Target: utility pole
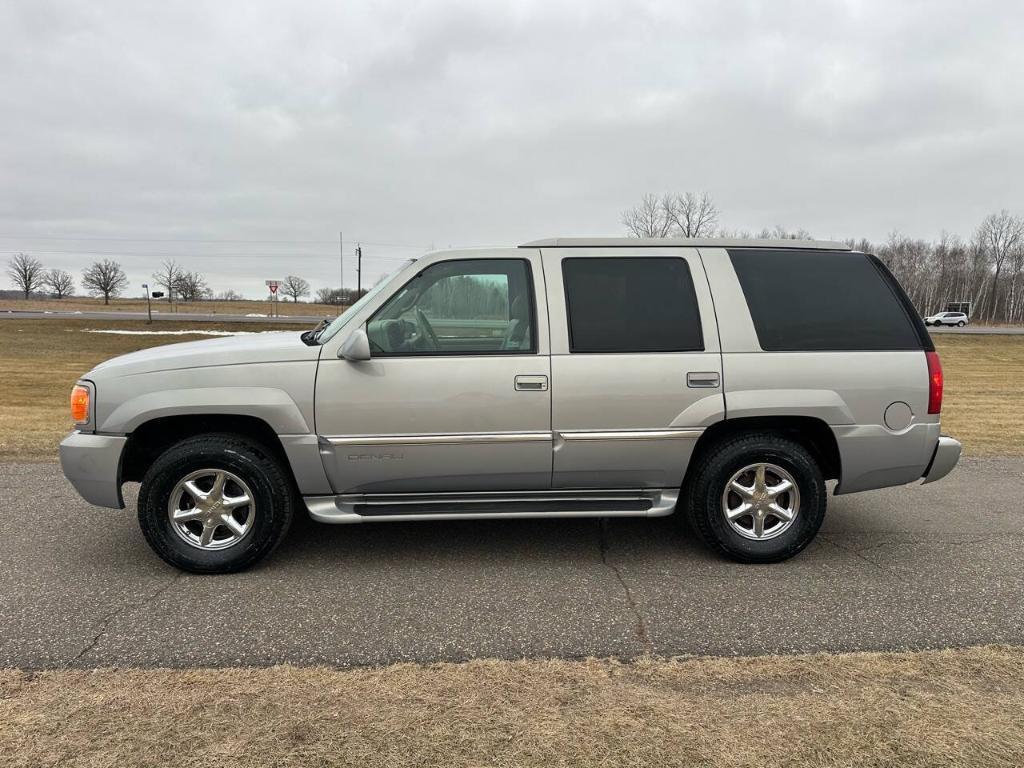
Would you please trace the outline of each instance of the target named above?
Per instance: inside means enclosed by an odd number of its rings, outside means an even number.
[[[339,230],[339,290],[344,290],[343,259],[343,232]]]
[[[357,301],[361,293],[361,258],[362,260],[361,244],[357,244],[356,252],[357,258],[357,293],[356,295]]]

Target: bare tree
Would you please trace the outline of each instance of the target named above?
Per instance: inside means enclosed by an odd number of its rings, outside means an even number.
[[[978,240],[983,250],[994,268],[991,280],[990,299],[986,306],[987,311],[984,316],[991,321],[997,318],[999,301],[999,278],[1007,258],[1019,247],[1024,239],[1024,220],[1012,215],[1005,209],[997,214],[991,214],[984,219],[978,231]]]
[[[317,290],[316,295],[316,302],[321,304],[334,305],[340,305],[345,303],[346,293],[344,290],[337,288],[324,287]]]
[[[75,286],[74,280],[71,274],[66,271],[58,269],[53,269],[46,273],[43,281],[45,285],[57,299],[62,299],[72,294]]]
[[[645,194],[639,205],[622,213],[622,222],[634,237],[661,238],[674,236],[689,237],[705,237],[714,235],[718,224],[719,211],[707,193],[667,193],[659,197],[652,194]]]
[[[811,235],[806,229],[800,228],[794,230],[790,230],[781,225],[776,225],[773,229],[762,228],[756,237],[760,239],[802,239],[800,240],[812,239]]]
[[[116,297],[128,286],[128,280],[121,266],[115,261],[108,259],[95,262],[83,272],[82,285],[90,295],[97,296],[102,295],[104,299],[104,305],[109,304],[110,297]]]
[[[172,302],[174,294],[177,288],[177,283],[183,271],[181,266],[172,259],[163,262],[159,271],[152,274],[155,284],[165,289],[166,299],[168,303]]]
[[[310,285],[306,280],[300,277],[290,275],[286,277],[280,286],[280,290],[284,295],[292,297],[293,303],[298,301],[299,298],[310,294]]]
[[[672,219],[669,214],[672,199],[670,195],[665,195],[660,198],[652,194],[644,194],[640,204],[622,213],[622,222],[634,237],[660,238],[669,237],[672,226]]]
[[[23,293],[26,300],[30,297],[31,293],[44,286],[46,272],[41,261],[24,253],[18,253],[10,259],[8,263],[7,272],[14,283]]]
[[[718,223],[719,211],[709,195],[705,192],[698,195],[691,191],[684,194],[676,194],[670,197],[668,205],[664,206],[666,216],[671,221],[673,234],[685,237],[709,237],[714,236]]]
[[[177,294],[180,301],[187,302],[193,302],[209,296],[211,292],[202,275],[198,272],[179,270],[178,274],[173,284],[173,288]]]
[[[244,296],[240,293],[232,289],[228,289],[221,292],[216,295],[216,299],[224,301],[239,301],[244,299]]]

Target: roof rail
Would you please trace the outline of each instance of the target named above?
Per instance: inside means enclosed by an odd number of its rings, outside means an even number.
[[[748,248],[779,249],[805,249],[847,251],[852,250],[847,244],[833,241],[782,239],[705,238],[678,238],[580,237],[540,239],[522,244],[518,247],[527,248],[619,247],[628,248],[663,247]]]

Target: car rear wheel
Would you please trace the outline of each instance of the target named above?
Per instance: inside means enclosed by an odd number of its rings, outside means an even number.
[[[688,477],[685,497],[692,527],[709,546],[736,561],[747,563],[769,563],[788,559],[801,551],[814,537],[822,524],[826,508],[826,491],[821,471],[811,454],[798,442],[769,433],[752,433],[727,439],[704,453]]]
[[[184,439],[160,455],[143,478],[138,502],[138,518],[145,538],[156,553],[170,565],[195,573],[225,573],[244,569],[268,555],[286,534],[294,512],[294,496],[290,479],[278,459],[257,442],[238,435],[213,434]]]

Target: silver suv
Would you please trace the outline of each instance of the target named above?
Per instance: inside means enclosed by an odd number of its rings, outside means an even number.
[[[961,445],[940,433],[942,373],[931,339],[904,292],[878,259],[836,243],[741,240],[550,239],[514,248],[434,252],[403,266],[335,320],[307,333],[277,332],[165,346],[114,358],[84,375],[71,396],[78,428],[60,444],[62,469],[81,495],[92,504],[122,509],[122,483],[140,481],[138,518],[147,541],[167,563],[199,573],[242,569],[268,554],[283,537],[297,508],[326,523],[542,517],[686,517],[704,542],[741,562],[777,562],[800,552],[817,533],[826,510],[826,480],[837,480],[837,494],[942,478],[957,464]]]
[[[942,312],[925,318],[924,319],[925,325],[933,325],[937,327],[944,325],[963,327],[968,324],[968,318],[966,314],[961,312]]]

